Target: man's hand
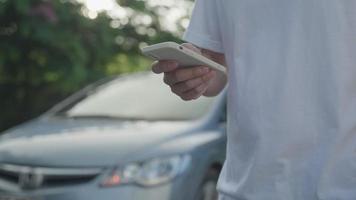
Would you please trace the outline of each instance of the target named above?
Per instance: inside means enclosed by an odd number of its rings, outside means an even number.
[[[196,99],[205,94],[212,83],[212,81],[216,75],[216,72],[205,66],[194,66],[187,68],[182,68],[178,67],[178,63],[175,61],[167,61],[157,61],[153,63],[152,67],[152,71],[157,74],[164,73],[164,83],[170,86],[171,90],[182,99],[186,101]],[[190,44],[184,44],[184,46],[201,54],[201,50]]]

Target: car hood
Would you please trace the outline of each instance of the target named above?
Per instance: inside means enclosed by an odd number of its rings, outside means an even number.
[[[0,137],[0,162],[5,163],[20,164],[38,166],[72,166],[102,166],[115,165],[141,152],[154,147],[166,141],[179,136],[192,128],[193,122],[158,122],[130,121],[98,120],[41,119],[26,124],[10,130]]]

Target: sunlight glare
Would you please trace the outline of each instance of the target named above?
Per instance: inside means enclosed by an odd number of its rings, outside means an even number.
[[[177,27],[175,23],[181,18],[188,15],[191,11],[192,6],[192,2],[188,1],[164,0],[166,1],[158,0],[147,0],[147,6],[152,7],[163,6],[155,11],[161,19],[164,29],[175,32],[177,31]],[[76,0],[79,2],[83,3],[87,10],[84,12],[86,16],[92,19],[96,18],[99,12],[106,12],[111,18],[116,19],[120,19],[120,23],[116,22],[111,23],[112,27],[118,28],[121,24],[125,24],[123,20],[127,20],[131,17],[134,12],[132,9],[126,7],[122,7],[114,0]],[[141,15],[139,19],[133,20],[138,24],[148,25],[152,22],[152,18],[145,15]],[[188,20],[184,20],[181,24],[184,28],[188,25]]]
[[[98,12],[108,10],[112,10],[114,8],[115,4],[113,0],[85,0],[86,7],[91,11],[95,11]]]

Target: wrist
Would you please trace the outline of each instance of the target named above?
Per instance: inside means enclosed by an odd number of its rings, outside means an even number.
[[[224,88],[227,82],[227,76],[224,74],[218,72],[212,80],[210,80],[209,86],[203,94],[203,96],[210,97],[217,96]]]

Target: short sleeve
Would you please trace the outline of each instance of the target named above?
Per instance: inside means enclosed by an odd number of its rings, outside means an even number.
[[[219,21],[218,15],[216,7],[216,0],[196,0],[192,15],[190,21],[189,25],[183,36],[183,40],[191,43],[199,47],[211,50],[217,52],[222,53],[224,52],[220,34]]]

